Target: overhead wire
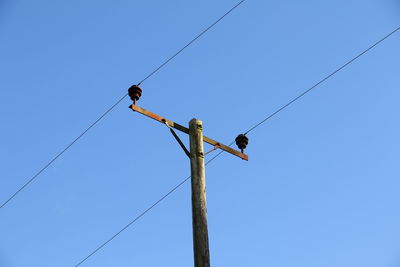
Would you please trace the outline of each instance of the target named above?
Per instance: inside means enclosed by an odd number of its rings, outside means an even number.
[[[264,123],[295,102],[307,94],[320,85],[339,72],[352,63],[365,54],[385,40],[400,30],[400,26],[376,42],[344,64],[338,68],[321,80],[300,94],[271,114],[259,122],[244,133],[246,135]]]
[[[188,181],[191,177],[192,176],[189,176],[182,181],[165,194],[159,199],[156,201],[148,208],[138,215],[121,229],[91,252],[90,254],[83,259],[77,264],[74,266],[76,267],[80,266],[82,264],[87,260],[110,242],[128,228],[156,206],[180,187]],[[220,151],[219,153],[205,163],[205,165],[207,165],[220,155],[223,151]]]
[[[139,82],[138,85],[142,84],[145,81],[152,76],[173,59],[182,52],[189,46],[218,23],[238,7],[244,2],[247,0],[241,0],[229,10],[225,13],[209,26],[204,30],[201,32],[173,55],[169,58],[153,71],[147,75],[144,79]]]
[[[25,188],[32,182],[44,171],[51,165],[63,154],[72,146],[82,137],[101,120],[119,104],[126,96],[125,94],[123,97],[122,97],[115,103],[109,108],[98,118],[91,124],[70,143],[60,152],[54,157],[43,167],[24,184],[13,194],[5,201],[1,204],[0,209],[4,207],[6,205],[15,197]]]
[[[60,152],[55,156],[43,167],[36,173],[24,184],[20,187],[5,201],[1,204],[0,209],[7,205],[14,198],[24,189],[49,167],[62,155],[91,129],[98,123],[120,103],[128,94],[127,93],[109,108],[98,118],[88,127],[82,132],[69,144]],[[197,35],[179,50],[160,65],[141,80],[138,84],[139,85],[141,84],[156,73],[165,66],[177,56],[212,28],[233,11],[243,3],[247,0],[241,0],[220,17],[204,30]]]
[[[394,34],[400,30],[400,26],[379,40],[357,55],[348,61],[340,67],[322,79],[311,87],[304,91],[299,95],[272,113],[255,125],[244,133],[247,134],[254,130],[261,125],[295,102],[308,93],[326,81],[352,63],[375,47]],[[75,267],[79,266],[96,253],[115,238],[141,218],[147,213],[155,207],[189,180],[192,177],[190,176],[183,180],[179,183],[143,212],[137,216],[130,222],[126,225],[119,231],[99,246],[92,252],[86,257],[78,263]],[[208,161],[204,164],[207,165],[221,155],[225,151],[221,151]],[[231,146],[236,142],[234,141],[228,145]]]

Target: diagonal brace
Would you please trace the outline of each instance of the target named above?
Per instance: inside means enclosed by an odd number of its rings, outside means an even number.
[[[169,128],[169,129],[176,140],[184,151],[186,155],[190,158],[190,153],[187,149],[183,143],[180,139],[179,137],[172,128]]]

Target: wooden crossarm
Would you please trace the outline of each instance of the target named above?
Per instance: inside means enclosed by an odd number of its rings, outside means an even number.
[[[131,105],[130,107],[132,110],[142,114],[155,120],[164,124],[167,124],[168,126],[185,133],[189,135],[189,129],[183,126],[165,118],[150,111],[144,109],[136,105]],[[213,146],[218,146],[223,150],[238,157],[243,159],[244,160],[248,160],[248,155],[245,154],[210,138],[205,136],[203,136],[203,141]]]

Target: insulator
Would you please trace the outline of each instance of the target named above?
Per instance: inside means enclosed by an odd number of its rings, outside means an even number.
[[[243,134],[239,134],[236,138],[235,140],[237,145],[240,150],[241,148],[241,151],[243,154],[243,150],[247,147],[248,143],[248,138],[247,136]]]
[[[135,85],[133,85],[128,89],[128,93],[131,99],[134,103],[139,100],[142,94],[142,90],[139,86]]]

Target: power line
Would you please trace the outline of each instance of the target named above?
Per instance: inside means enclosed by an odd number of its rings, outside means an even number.
[[[166,198],[174,192],[191,178],[191,176],[189,176],[182,181],[174,187],[159,199],[155,202],[152,205],[137,216],[120,230],[111,237],[108,239],[94,250],[87,256],[76,265],[74,266],[76,267],[80,266],[83,263],[96,253],[120,234],[128,228],[156,206]],[[211,162],[221,154],[223,153],[222,149],[220,152],[208,161],[207,161],[205,165],[207,165]],[[230,146],[233,144],[231,142]]]
[[[126,94],[121,98],[107,110],[87,128],[80,134],[68,145],[60,152],[54,157],[41,169],[34,175],[23,185],[12,195],[4,202],[1,204],[0,209],[6,205],[15,197],[25,188],[32,182],[44,171],[50,166],[63,154],[82,137],[93,127],[101,120],[119,104],[128,94]],[[201,32],[184,46],[154,70],[138,83],[138,85],[142,84],[146,80],[155,74],[177,56],[184,50],[192,44],[203,35],[238,7],[247,0],[241,0],[235,5],[204,30]]]
[[[308,89],[303,92],[302,93],[280,108],[255,125],[245,132],[245,135],[252,131],[283,110],[293,103],[295,102],[314,89],[342,70],[349,65],[368,52],[382,42],[400,30],[400,26],[394,30],[366,49],[350,60],[321,80]]]
[[[245,132],[245,135],[252,131],[290,105],[327,80],[349,65],[372,49],[395,33],[400,30],[400,26],[390,33],[357,55],[327,76],[305,91],[274,112],[258,123]],[[174,192],[191,178],[190,176],[182,181],[173,188],[143,212],[137,216],[130,222],[119,231],[106,241],[99,246],[91,253],[77,264],[75,267],[79,266],[96,253],[115,238],[124,231],[137,221],[156,206]],[[221,151],[208,161],[204,164],[207,165],[221,155],[225,151]],[[228,145],[231,146],[235,143],[234,141]]]
[[[127,95],[126,93],[123,97],[122,97],[114,104],[109,108],[98,118],[88,127],[80,134],[69,144],[60,152],[54,157],[41,169],[33,176],[22,186],[12,195],[0,206],[0,210],[2,208],[16,196],[26,187],[32,182],[44,171],[51,165],[63,154],[72,146],[82,137],[93,127],[100,121],[119,104]]]
[[[167,64],[184,50],[199,38],[213,27],[219,22],[233,11],[238,7],[244,2],[247,0],[241,0],[234,6],[224,14],[208,27],[200,33],[183,47],[173,55],[169,58],[153,71],[149,74],[141,81],[137,84],[139,85],[149,78],[157,72]]]

